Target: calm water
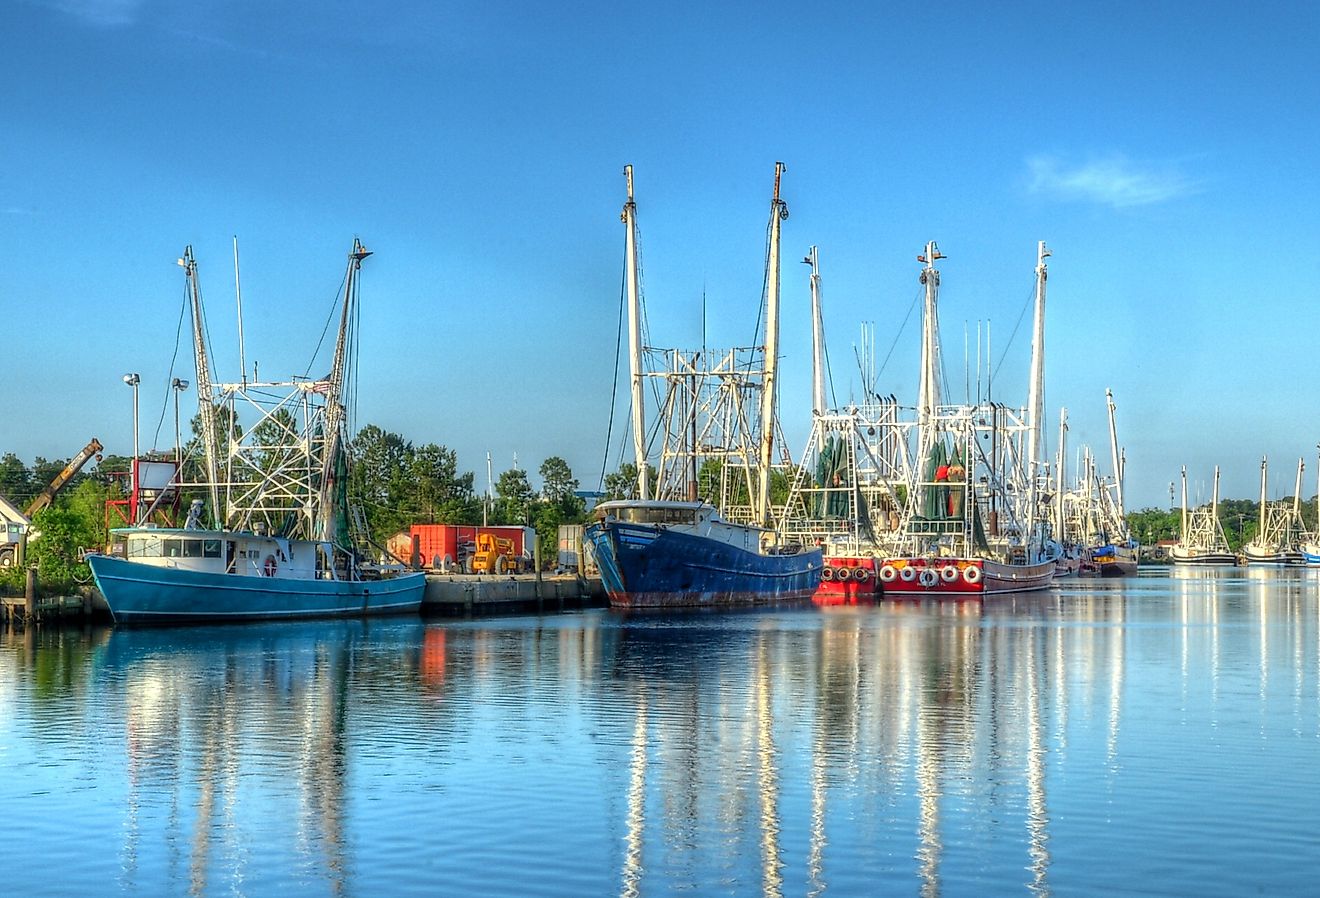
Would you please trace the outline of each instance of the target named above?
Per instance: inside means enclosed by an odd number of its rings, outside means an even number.
[[[976,605],[933,604],[632,617],[606,612],[468,621],[393,620],[158,630],[60,631],[0,634],[0,890],[11,895],[498,896],[1153,894],[1199,895],[1301,894],[1320,890],[1320,571],[1255,571],[1146,575],[1125,583],[1076,583],[1049,593]]]

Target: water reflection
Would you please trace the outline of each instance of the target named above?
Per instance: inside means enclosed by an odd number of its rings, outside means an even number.
[[[1320,583],[1306,572],[1184,571],[973,603],[912,603],[628,617],[605,613],[473,622],[347,622],[230,628],[0,635],[0,698],[13,712],[0,722],[0,759],[16,774],[0,786],[0,845],[26,835],[42,863],[10,867],[17,893],[39,891],[42,866],[71,870],[70,890],[250,895],[459,894],[505,895],[830,894],[1094,893],[1148,890],[1155,874],[1174,892],[1294,891],[1320,872],[1294,841],[1315,820],[1320,788],[1269,773],[1313,767],[1320,730]],[[87,858],[87,830],[60,825],[74,819],[95,831],[98,850]]]

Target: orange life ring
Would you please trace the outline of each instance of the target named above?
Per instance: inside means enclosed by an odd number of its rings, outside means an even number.
[[[265,576],[272,577],[275,575],[277,568],[277,563],[274,555],[268,555],[265,560],[263,566],[263,572]]]

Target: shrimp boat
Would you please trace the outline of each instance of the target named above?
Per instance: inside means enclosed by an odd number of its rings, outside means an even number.
[[[185,482],[179,457],[156,483],[142,473],[158,469],[134,459],[133,490],[125,526],[112,529],[112,551],[86,557],[116,623],[135,624],[285,619],[418,612],[426,582],[423,573],[388,574],[363,563],[351,537],[346,489],[348,475],[345,392],[350,367],[351,328],[356,320],[358,270],[368,253],[356,239],[349,258],[338,339],[330,372],[325,378],[270,383],[245,378],[234,384],[212,383],[197,269],[190,246],[179,261],[185,271],[192,316],[204,472],[200,480]],[[152,519],[166,497],[176,505],[184,490],[208,496],[193,499],[184,527],[164,526]],[[251,426],[245,431],[239,421],[245,414]]]
[[[881,593],[877,562],[900,522],[900,490],[908,479],[901,445],[903,436],[896,399],[877,394],[874,373],[863,365],[864,401],[834,410],[827,401],[824,332],[821,310],[817,248],[813,246],[803,261],[812,266],[811,285],[813,316],[813,382],[812,431],[796,471],[779,525],[782,542],[820,546],[824,554],[821,582],[813,600],[820,605],[854,604],[878,599]],[[867,332],[863,330],[864,357],[873,358]]]
[[[878,572],[886,596],[921,596],[963,598],[1040,589],[1050,586],[1058,565],[1059,547],[1049,537],[1049,526],[1039,506],[1045,495],[1040,488],[1040,428],[1043,403],[1044,317],[1047,248],[1039,242],[1029,403],[1025,423],[1021,414],[988,400],[958,407],[939,404],[940,353],[937,314],[938,272],[934,263],[942,257],[933,241],[917,259],[925,265],[920,278],[925,287],[922,358],[917,414],[917,475],[908,492],[908,505],[899,536],[902,550],[885,558]]]
[[[1214,472],[1212,500],[1209,505],[1192,509],[1188,508],[1187,478],[1185,466],[1181,469],[1182,494],[1182,506],[1179,541],[1168,549],[1168,554],[1173,563],[1181,565],[1220,566],[1233,566],[1237,564],[1237,558],[1229,547],[1218,514],[1219,482],[1219,469],[1217,465]]]
[[[1243,555],[1248,564],[1283,565],[1299,565],[1308,563],[1302,545],[1313,541],[1302,521],[1300,511],[1300,495],[1304,464],[1300,458],[1297,465],[1296,485],[1291,502],[1267,502],[1268,460],[1263,456],[1261,467],[1261,489],[1257,535],[1242,547]]]
[[[788,210],[779,193],[783,164],[777,162],[771,211],[765,299],[766,311],[765,345],[751,351],[651,351],[668,360],[667,370],[660,374],[669,389],[661,408],[666,417],[665,438],[653,496],[646,438],[643,382],[648,373],[643,363],[636,215],[631,165],[626,167],[627,197],[622,216],[626,227],[625,278],[628,293],[633,445],[637,472],[636,497],[602,502],[595,507],[595,519],[583,534],[592,546],[610,605],[620,608],[656,608],[747,605],[809,599],[821,581],[821,550],[777,541],[769,499],[777,423],[775,402],[778,334],[780,224]],[[743,398],[759,392],[759,434],[754,438]],[[707,496],[718,488],[721,506],[700,497],[704,485]]]
[[[1127,576],[1137,573],[1139,562],[1139,544],[1132,538],[1126,521],[1124,501],[1125,456],[1118,446],[1115,425],[1115,405],[1111,390],[1106,390],[1109,419],[1112,478],[1101,477],[1088,447],[1083,454],[1081,475],[1075,488],[1060,495],[1066,521],[1065,530],[1082,543],[1079,574],[1106,577]]]

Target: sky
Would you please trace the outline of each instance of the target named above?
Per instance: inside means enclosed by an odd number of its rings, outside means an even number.
[[[1315,345],[1320,332],[1320,62],[1320,7],[1298,3],[945,3],[930,12],[888,4],[395,2],[208,0],[10,0],[1,36],[0,235],[8,252],[0,289],[0,453],[67,459],[95,435],[112,454],[132,452],[132,397],[121,376],[139,371],[142,447],[173,445],[170,376],[192,379],[189,343],[175,347],[184,276],[175,261],[190,244],[197,257],[219,380],[238,379],[232,241],[240,244],[246,359],[268,377],[303,373],[332,306],[355,235],[375,254],[363,264],[357,421],[451,448],[484,486],[487,451],[496,472],[561,455],[586,489],[621,460],[618,442],[605,446],[612,401],[626,415],[627,387],[613,383],[623,258],[624,164],[634,165],[651,343],[700,346],[704,295],[709,346],[749,344],[756,326],[775,161],[784,161],[782,421],[795,456],[810,431],[809,269],[795,261],[818,245],[833,380],[840,400],[859,391],[854,352],[865,322],[873,322],[881,391],[915,403],[919,353],[918,254],[930,239],[942,250],[940,310],[948,379],[960,386],[965,335],[989,329],[997,399],[1025,405],[1036,241],[1050,245],[1046,342],[1046,421],[1068,407],[1071,449],[1087,443],[1107,460],[1106,388],[1113,389],[1127,462],[1128,507],[1164,506],[1184,464],[1194,498],[1208,498],[1213,466],[1221,466],[1223,496],[1256,497],[1262,455],[1272,459],[1270,498],[1290,495],[1299,456],[1314,495],[1320,422]]]

